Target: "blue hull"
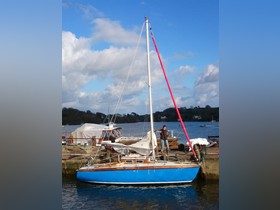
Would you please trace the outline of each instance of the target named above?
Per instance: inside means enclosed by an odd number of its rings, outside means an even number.
[[[79,169],[76,173],[76,178],[81,181],[85,182],[107,184],[165,184],[184,183],[188,183],[193,181],[196,177],[198,173],[200,167],[198,165],[197,167],[183,168],[162,168],[154,169],[156,168],[150,169],[124,169],[102,170],[87,170],[89,171],[84,170],[80,171]]]

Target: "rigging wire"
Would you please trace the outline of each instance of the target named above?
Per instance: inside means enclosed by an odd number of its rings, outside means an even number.
[[[140,34],[138,39],[137,44],[133,58],[133,59],[130,65],[127,76],[125,81],[120,95],[117,103],[112,116],[110,122],[115,122],[116,120],[116,111],[117,111],[122,100],[122,96],[125,88],[127,84],[128,79],[133,65],[135,61],[136,56],[139,46],[143,31],[145,23],[145,21],[142,26]]]

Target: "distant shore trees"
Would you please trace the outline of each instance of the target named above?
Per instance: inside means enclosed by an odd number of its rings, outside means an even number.
[[[77,125],[85,123],[95,123],[99,124],[104,123],[108,123],[112,116],[111,114],[107,115],[100,112],[93,113],[89,110],[85,111],[81,111],[77,109],[71,108],[62,108],[62,125]],[[199,121],[203,122],[212,121],[219,121],[219,107],[213,108],[206,104],[205,108],[197,107],[186,108],[186,107],[179,108],[183,121]],[[117,114],[114,118],[114,123],[131,123],[149,121],[149,115],[147,114],[143,115],[139,115],[133,112],[129,114]],[[153,114],[155,122],[160,122],[164,121],[169,122],[176,122],[178,119],[175,108],[168,108],[163,111],[158,111]]]

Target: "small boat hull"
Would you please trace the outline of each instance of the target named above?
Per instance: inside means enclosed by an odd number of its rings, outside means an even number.
[[[196,177],[198,173],[200,166],[193,164],[173,164],[169,165],[163,164],[157,164],[145,166],[144,164],[140,166],[125,166],[101,167],[97,168],[91,167],[84,167],[76,171],[76,178],[81,181],[86,182],[92,183],[107,184],[118,184],[123,185],[128,184],[132,185],[151,184],[168,184],[185,183],[189,183],[193,181]]]

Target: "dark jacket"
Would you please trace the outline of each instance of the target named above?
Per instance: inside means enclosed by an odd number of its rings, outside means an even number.
[[[166,130],[161,129],[160,131],[161,131],[160,135],[160,139],[167,140],[168,136],[168,131]]]

